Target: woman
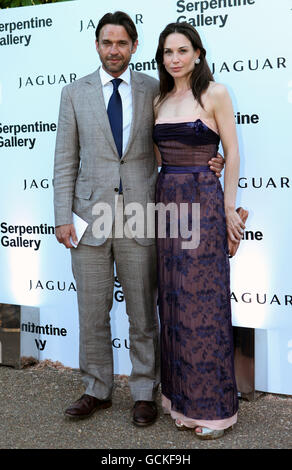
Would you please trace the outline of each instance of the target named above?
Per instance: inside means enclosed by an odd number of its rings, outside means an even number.
[[[233,241],[240,239],[244,225],[235,210],[239,165],[239,156],[234,115],[231,100],[225,87],[215,82],[205,59],[206,53],[196,29],[187,23],[173,23],[168,25],[160,35],[156,58],[158,64],[160,83],[160,93],[154,104],[156,115],[154,138],[162,163],[156,189],[156,203],[163,203],[164,207],[173,202],[180,208],[182,203],[188,203],[188,224],[192,218],[192,203],[198,203],[200,210],[200,239],[197,247],[184,248],[182,232],[187,233],[180,215],[178,236],[171,236],[173,226],[169,216],[166,222],[166,237],[161,236],[163,220],[158,214],[157,232],[159,303],[161,326],[162,372],[162,396],[164,409],[172,415],[179,429],[194,428],[197,436],[203,439],[211,439],[223,436],[224,430],[234,425],[237,419],[238,403],[234,371],[229,279],[228,238]],[[220,138],[222,142],[226,163],[224,178],[224,196],[219,180],[209,168],[208,161],[216,155]]]

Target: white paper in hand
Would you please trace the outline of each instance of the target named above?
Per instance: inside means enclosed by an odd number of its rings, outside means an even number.
[[[73,241],[71,236],[70,240],[71,244],[76,248],[86,229],[88,225],[88,223],[81,218],[75,213],[73,211],[73,223],[75,230],[78,242],[77,241],[77,246]]]

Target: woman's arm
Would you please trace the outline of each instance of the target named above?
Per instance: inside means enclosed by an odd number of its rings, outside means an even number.
[[[241,240],[242,235],[242,231],[245,227],[236,211],[236,199],[238,183],[240,160],[234,113],[231,99],[227,90],[224,85],[219,84],[215,84],[211,92],[210,97],[213,103],[214,115],[218,128],[224,152],[225,161],[224,184],[224,202],[227,225],[227,229],[228,235],[231,241]]]

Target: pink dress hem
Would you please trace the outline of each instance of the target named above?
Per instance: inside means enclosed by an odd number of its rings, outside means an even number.
[[[189,418],[180,413],[175,411],[171,409],[171,403],[169,399],[162,395],[162,407],[165,414],[170,414],[174,420],[178,419],[181,423],[190,428],[194,428],[198,426],[202,427],[206,427],[213,430],[223,430],[229,428],[237,422],[237,413],[232,416],[232,417],[224,419],[216,420],[200,420]]]

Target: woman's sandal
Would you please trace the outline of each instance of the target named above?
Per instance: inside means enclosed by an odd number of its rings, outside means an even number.
[[[183,431],[191,430],[194,428],[190,428],[186,426],[177,419],[175,421],[175,425],[178,430]]]
[[[198,425],[195,429],[186,426],[178,420],[175,420],[175,424],[177,429],[183,431],[190,430],[194,430],[195,433],[198,438],[202,440],[210,440],[219,438],[223,436],[225,430],[213,430],[205,427],[199,426]],[[197,430],[200,428],[201,432]]]
[[[224,430],[216,430],[205,427],[199,426],[198,425],[195,429],[195,433],[198,438],[202,440],[210,440],[219,438],[223,436],[224,434]],[[202,431],[198,431],[199,428]]]

